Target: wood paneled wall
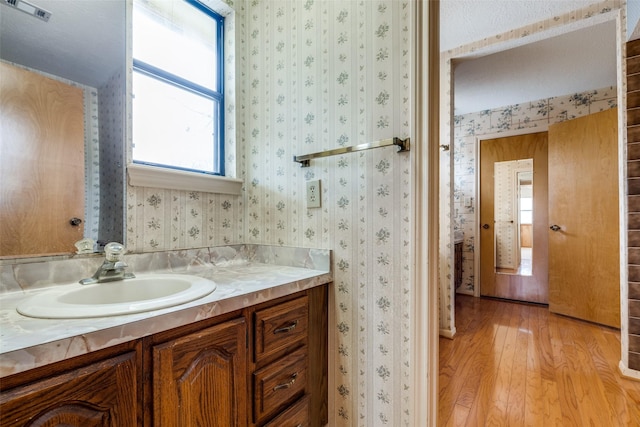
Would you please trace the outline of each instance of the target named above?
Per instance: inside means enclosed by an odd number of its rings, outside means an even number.
[[[628,199],[628,269],[629,291],[628,295],[629,313],[629,343],[628,368],[640,371],[640,40],[635,40],[627,43],[627,159]]]

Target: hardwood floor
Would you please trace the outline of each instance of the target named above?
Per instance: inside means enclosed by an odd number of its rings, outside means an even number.
[[[620,358],[620,334],[617,330],[549,313],[547,307],[522,304],[458,295],[456,299],[456,334],[453,340],[440,337],[440,350],[438,426],[612,426],[640,426],[640,382],[623,378],[617,369]]]

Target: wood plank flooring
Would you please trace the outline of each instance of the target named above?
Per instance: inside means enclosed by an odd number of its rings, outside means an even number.
[[[440,337],[438,426],[607,426],[640,426],[640,382],[621,377],[618,368],[620,357],[620,334],[617,330],[549,313],[547,307],[457,295],[456,300],[456,334],[453,340]]]

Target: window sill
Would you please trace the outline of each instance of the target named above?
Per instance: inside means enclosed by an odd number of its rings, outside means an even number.
[[[134,186],[170,189],[236,195],[240,195],[242,189],[243,181],[239,179],[210,175],[202,173],[190,172],[137,164],[132,163],[127,166],[128,179],[129,185]]]

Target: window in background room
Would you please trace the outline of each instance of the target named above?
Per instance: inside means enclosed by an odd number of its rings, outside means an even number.
[[[526,190],[529,194],[529,195],[520,197],[520,224],[533,224],[533,198],[530,196],[531,192],[531,186],[528,186],[528,188],[522,188],[523,194]]]
[[[203,4],[194,0],[135,0],[133,10],[133,162],[138,163],[206,173],[216,175],[224,175],[223,130],[223,30],[224,18]]]

